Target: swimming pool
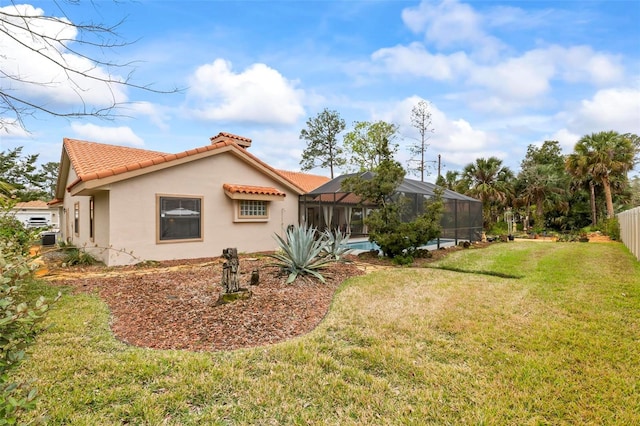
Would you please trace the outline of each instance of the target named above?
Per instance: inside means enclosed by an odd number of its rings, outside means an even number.
[[[363,241],[358,241],[348,242],[347,245],[350,249],[355,250],[362,250],[366,251],[373,250],[379,250],[380,248],[376,243],[365,240]],[[456,242],[452,239],[440,238],[440,246],[450,245]],[[428,246],[437,246],[439,240],[431,240],[426,244],[421,247],[426,248]],[[429,249],[434,249],[434,247],[429,247]]]
[[[379,250],[379,246],[376,243],[368,241],[364,240],[366,241],[360,241],[348,242],[347,245],[350,249],[355,250],[367,250],[365,251],[374,250]]]

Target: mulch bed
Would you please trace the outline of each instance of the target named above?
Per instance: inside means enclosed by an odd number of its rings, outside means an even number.
[[[119,273],[114,274],[113,268],[84,267],[77,278],[73,277],[52,280],[52,284],[71,286],[75,292],[95,293],[107,303],[112,314],[111,327],[116,337],[124,342],[137,346],[160,349],[183,349],[195,351],[208,351],[229,350],[272,344],[304,334],[315,328],[327,313],[336,288],[348,277],[364,273],[353,264],[343,263],[333,265],[325,270],[326,284],[311,278],[298,279],[292,284],[286,284],[286,275],[282,275],[277,268],[265,266],[274,259],[245,257],[240,259],[241,283],[253,293],[249,299],[222,305],[216,305],[221,289],[222,259],[199,259],[181,263],[179,269],[173,270],[177,262],[163,262],[150,268],[117,268]],[[247,286],[253,269],[260,269],[260,281],[258,286]],[[53,270],[54,274],[64,272]]]
[[[181,349],[195,351],[210,351],[231,350],[273,344],[304,334],[314,329],[326,315],[336,289],[347,278],[363,274],[363,268],[353,263],[334,263],[324,271],[326,283],[306,277],[297,280],[292,284],[286,284],[286,275],[281,274],[279,268],[267,265],[274,259],[259,255],[254,257],[240,256],[241,286],[251,289],[251,298],[222,305],[216,304],[221,292],[222,258],[215,258],[160,262],[148,265],[113,268],[97,266],[62,268],[51,265],[48,278],[52,284],[72,287],[73,291],[96,294],[106,302],[112,315],[111,328],[117,338],[131,345],[160,349]],[[389,260],[366,254],[359,257],[350,256],[351,260],[379,267],[391,267]],[[417,259],[413,266],[421,267],[461,248],[454,247],[444,250],[433,250],[429,258]],[[249,286],[251,271],[257,269],[260,274],[259,286]],[[473,246],[484,247],[486,243]]]

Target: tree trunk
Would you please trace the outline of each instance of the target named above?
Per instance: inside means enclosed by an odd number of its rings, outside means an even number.
[[[607,211],[607,218],[610,219],[614,217],[614,210],[613,206],[612,199],[611,187],[608,175],[604,175],[602,179],[603,186],[605,194],[606,203]]]
[[[543,225],[544,227],[544,200],[540,198],[539,197],[536,201],[536,219],[537,225]]]
[[[421,182],[424,182],[424,175],[425,162],[424,158],[425,150],[424,134],[422,137],[421,156]]]
[[[596,204],[595,191],[595,187],[594,183],[591,181],[589,182],[590,190],[590,200],[591,204],[592,220],[592,226],[596,228],[597,222]]]

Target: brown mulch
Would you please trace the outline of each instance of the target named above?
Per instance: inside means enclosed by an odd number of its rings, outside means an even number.
[[[600,232],[593,232],[587,234],[587,238],[589,239],[589,242],[613,242],[609,236],[605,235],[604,235]]]
[[[201,259],[189,261],[178,266],[173,262],[163,262],[150,268],[115,268],[85,267],[78,273],[76,268],[53,269],[49,278],[53,284],[71,286],[75,292],[95,293],[106,302],[112,315],[111,328],[117,338],[132,345],[160,349],[185,349],[195,351],[231,350],[275,343],[304,334],[314,329],[327,313],[335,290],[346,278],[363,274],[354,264],[344,263],[332,265],[324,271],[326,283],[306,277],[286,285],[287,276],[280,273],[278,268],[265,266],[273,259],[243,257],[240,261],[241,281],[252,293],[249,299],[221,305],[216,305],[221,291],[222,261],[217,259]],[[259,286],[247,286],[253,269],[259,269],[260,277]]]
[[[74,292],[96,294],[105,301],[111,312],[111,328],[117,338],[132,345],[160,349],[183,349],[195,351],[209,351],[230,350],[273,344],[307,333],[315,328],[326,315],[336,289],[347,278],[363,274],[367,270],[391,267],[389,260],[366,254],[349,258],[357,263],[336,263],[324,270],[325,283],[306,277],[297,280],[292,284],[286,284],[286,275],[281,274],[279,268],[267,265],[274,260],[264,256],[241,256],[240,261],[241,285],[248,288],[252,293],[250,298],[223,305],[216,304],[221,291],[222,259],[216,258],[160,262],[148,265],[113,268],[98,266],[63,268],[50,263],[48,275],[44,277],[54,284],[72,287]],[[419,267],[463,248],[453,247],[448,249],[430,251],[430,258],[417,259],[413,266]],[[257,268],[260,274],[259,286],[249,286],[250,273]],[[484,248],[486,243],[473,246]]]

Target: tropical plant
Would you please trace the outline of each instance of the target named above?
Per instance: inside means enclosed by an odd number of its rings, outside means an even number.
[[[516,204],[524,208],[528,217],[530,208],[533,205],[536,226],[547,226],[547,214],[551,217],[557,217],[568,212],[569,205],[568,200],[568,191],[569,183],[559,142],[555,141],[545,141],[541,147],[529,145],[525,159],[521,162],[521,169],[516,182]]]
[[[493,222],[493,218],[498,216],[502,212],[494,211],[499,206],[506,207],[513,194],[513,182],[514,176],[512,171],[507,167],[503,165],[501,160],[495,157],[486,158],[477,158],[474,163],[468,164],[463,171],[463,179],[468,188],[467,195],[477,197],[483,204],[484,227],[488,229]]]
[[[64,244],[60,244],[60,249],[64,252],[63,263],[67,266],[74,266],[78,265],[83,266],[94,265],[99,261],[89,253],[83,248],[79,248],[72,244],[66,244],[62,243]]]
[[[336,261],[343,261],[346,254],[348,254],[351,250],[348,245],[349,235],[345,233],[343,233],[337,228],[334,232],[328,229],[323,232],[322,237],[325,242],[324,253],[329,258]]]
[[[464,186],[465,182],[461,178],[460,171],[455,171],[449,170],[443,175],[438,176],[436,183],[440,187],[451,190],[461,193],[465,193],[469,189]]]
[[[608,219],[612,218],[614,214],[612,191],[612,181],[617,176],[622,176],[626,178],[626,174],[635,164],[637,153],[637,149],[632,137],[613,131],[605,131],[583,136],[575,145],[574,152],[567,157],[566,164],[567,171],[577,178],[591,182],[600,182],[604,191]]]
[[[303,225],[288,228],[284,238],[277,234],[274,235],[281,251],[273,254],[268,255],[277,260],[273,265],[278,266],[284,271],[289,273],[287,284],[291,283],[297,279],[300,275],[310,275],[318,279],[322,282],[325,282],[323,275],[318,271],[326,266],[334,260],[323,254],[326,250],[326,241],[322,238],[316,238],[317,232],[315,228]]]

